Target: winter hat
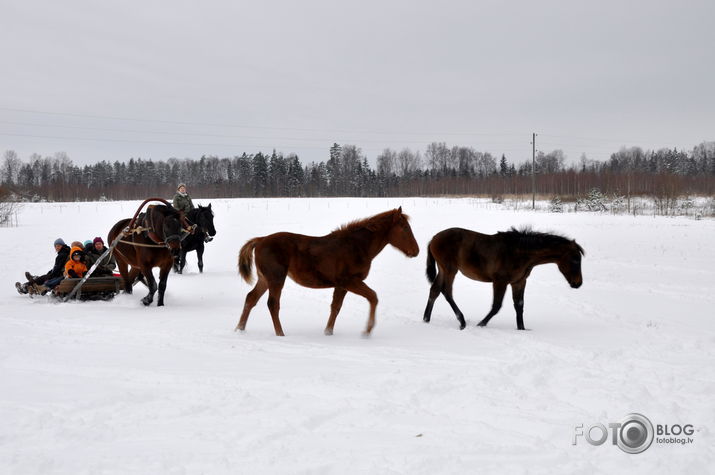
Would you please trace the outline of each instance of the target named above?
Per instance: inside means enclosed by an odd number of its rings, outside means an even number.
[[[92,241],[88,240],[85,240],[87,241],[83,241],[85,242],[83,243],[85,247],[86,247],[92,244]]]
[[[180,183],[177,188],[177,190],[181,188],[182,187],[186,188],[184,187],[186,187],[185,183]]]
[[[104,244],[104,242],[101,237],[95,237],[93,241],[92,242],[93,244],[97,244],[95,243],[99,242],[103,244]]]
[[[65,244],[64,240],[62,238],[58,238],[54,241],[54,245],[60,245],[64,246]]]

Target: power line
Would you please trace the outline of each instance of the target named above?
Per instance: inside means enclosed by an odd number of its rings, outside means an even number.
[[[219,138],[248,139],[273,140],[314,141],[329,141],[371,143],[384,143],[384,140],[369,140],[353,138],[334,137],[328,138],[287,137],[273,136],[249,136],[220,134],[162,131],[122,129],[99,127],[76,126],[55,124],[43,124],[23,122],[4,121],[0,120],[0,124],[48,128],[50,127],[80,130],[86,130],[127,133],[166,135],[199,136]],[[514,141],[509,142],[480,142],[480,145],[513,145]],[[414,144],[427,144],[435,142],[433,141],[420,141],[410,140],[409,143]]]
[[[612,139],[590,137],[570,136],[560,135],[540,134],[544,137],[567,139],[583,140],[588,141],[596,141],[616,143],[632,143],[643,142],[636,140]]]
[[[218,147],[241,148],[245,148],[247,144],[239,145],[235,144],[219,143],[178,142],[167,142],[143,140],[131,140],[104,138],[73,137],[27,134],[5,133],[0,131],[0,136],[7,136],[48,139],[105,142],[137,144],[166,145],[208,146]],[[255,145],[250,145],[260,149],[274,149],[287,148],[298,149],[327,151],[329,148],[326,141],[326,146],[318,146],[312,147],[289,145],[278,146],[274,144],[269,146]],[[359,148],[364,151],[380,151],[385,150],[382,148]],[[521,151],[521,149],[500,149],[501,152],[516,152]]]
[[[118,120],[122,121],[164,123],[178,125],[192,125],[216,127],[260,129],[271,130],[287,130],[311,132],[356,133],[383,135],[437,135],[460,136],[519,136],[522,134],[514,133],[491,133],[469,132],[414,132],[355,130],[333,129],[302,128],[288,127],[278,127],[258,125],[232,124],[168,120],[156,119],[148,119],[125,117],[82,114],[67,112],[45,111],[4,107],[0,107],[0,110],[15,112],[50,115],[55,115],[106,120]]]

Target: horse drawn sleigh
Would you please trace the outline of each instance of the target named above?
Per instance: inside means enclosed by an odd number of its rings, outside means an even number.
[[[81,279],[64,279],[55,289],[53,293],[65,301],[75,297],[83,300],[94,299],[110,299],[122,289],[132,294],[132,287],[140,280],[149,288],[149,294],[141,300],[146,305],[151,304],[155,293],[159,292],[158,306],[162,306],[169,272],[178,260],[182,268],[185,261],[185,250],[182,254],[182,241],[196,232],[213,236],[215,232],[211,207],[199,207],[196,217],[199,224],[192,224],[183,213],[175,209],[166,201],[160,198],[150,198],[143,201],[132,218],[120,220],[110,230],[108,239],[111,244]],[[110,253],[114,253],[121,276],[91,277],[99,263]],[[160,267],[158,286],[151,270],[155,267]],[[145,205],[155,200],[162,204],[148,206],[145,212],[141,212]],[[199,263],[202,271],[203,264],[199,255]]]

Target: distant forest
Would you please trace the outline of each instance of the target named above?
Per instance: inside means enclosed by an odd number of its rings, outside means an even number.
[[[255,153],[229,157],[204,156],[199,159],[144,160],[140,158],[111,163],[104,161],[91,165],[78,166],[62,151],[48,158],[34,154],[25,162],[12,150],[4,152],[0,172],[4,191],[29,201],[130,200],[157,196],[172,197],[178,183],[185,181],[192,196],[204,198],[239,197],[378,197],[463,195],[500,197],[532,195],[532,159],[516,164],[510,163],[504,155],[500,157],[468,147],[449,147],[444,143],[433,142],[422,151],[385,149],[378,157],[374,169],[358,146],[334,144],[329,150],[329,157],[325,162],[303,164],[297,155]],[[565,165],[566,157],[561,150],[537,154],[535,170],[536,194],[542,198],[560,197],[566,200],[578,198],[596,188],[606,195],[672,197],[695,195],[713,196],[715,189],[715,142],[703,142],[687,152],[674,149],[646,150],[636,147],[620,149],[603,162],[590,160],[584,156],[575,164]]]

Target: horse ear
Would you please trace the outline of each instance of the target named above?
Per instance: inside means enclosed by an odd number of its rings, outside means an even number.
[[[208,206],[208,209],[211,209],[211,202]]]
[[[402,215],[402,210],[401,206],[400,206],[393,215],[393,223],[397,223],[401,217]]]

